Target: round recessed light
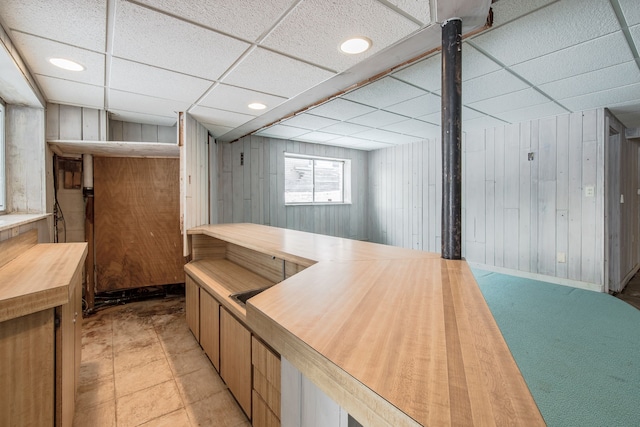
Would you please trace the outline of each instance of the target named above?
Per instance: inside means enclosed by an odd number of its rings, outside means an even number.
[[[83,71],[85,67],[75,62],[67,59],[61,58],[52,58],[48,60],[52,64],[60,68],[71,71]]]
[[[369,49],[372,44],[371,40],[365,37],[358,37],[352,38],[347,40],[340,45],[340,50],[345,53],[350,54],[358,54],[363,52]]]
[[[252,103],[247,106],[251,109],[258,110],[262,110],[266,108],[266,105],[261,103]]]

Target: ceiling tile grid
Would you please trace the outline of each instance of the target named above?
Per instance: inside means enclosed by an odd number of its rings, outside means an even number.
[[[441,106],[441,97],[431,94],[426,94],[418,97],[407,100],[384,108],[387,111],[413,118],[433,113],[439,111]]]
[[[80,83],[47,76],[37,76],[38,83],[47,95],[49,102],[67,104],[77,106],[82,106],[99,109],[103,108],[104,102],[104,95],[105,91],[103,87]]]
[[[212,81],[186,75],[139,63],[113,57],[111,68],[110,87],[118,90],[165,98],[184,102],[193,103],[211,86]]]
[[[197,106],[189,110],[190,114],[204,123],[233,128],[245,123],[254,118],[254,116],[230,111],[201,106]]]
[[[30,66],[32,73],[42,75],[84,83],[103,86],[104,82],[105,56],[103,54],[34,36],[20,32],[14,31],[11,36],[20,52],[24,52],[24,58]],[[74,58],[86,71],[72,73],[61,69],[48,62],[52,58]]]
[[[280,124],[277,124],[264,129],[263,129],[256,133],[256,135],[277,138],[286,139],[290,139],[294,138],[310,133],[309,130],[305,129],[297,128]]]
[[[198,104],[207,107],[216,108],[256,116],[273,108],[284,102],[287,98],[270,95],[238,87],[220,84],[212,89]],[[248,105],[252,103],[259,103],[265,104],[266,108],[262,110],[249,109]]]
[[[246,40],[255,41],[279,19],[296,0],[218,0],[214,1],[190,0],[137,0],[138,2],[205,26]]]
[[[392,113],[381,110],[377,110],[351,119],[348,122],[375,128],[402,121],[407,119],[407,117]]]
[[[68,44],[99,52],[104,52],[106,45],[106,37],[105,33],[107,12],[106,11],[106,0],[57,0],[54,5],[49,1],[2,0],[0,11],[3,21],[9,28]]]
[[[637,0],[618,0],[618,4],[619,3],[624,15],[627,25],[631,27],[637,24],[640,24],[640,8],[638,4]]]
[[[470,103],[469,106],[490,115],[495,115],[506,111],[519,109],[549,102],[549,99],[532,88],[528,88],[526,89],[491,98],[474,103]]]
[[[130,3],[122,1],[118,3],[113,52],[114,56],[139,62],[211,80],[217,79],[251,46],[247,43],[180,20],[174,19],[164,14]]]
[[[562,104],[573,111],[579,111],[597,108],[602,105],[613,105],[629,101],[640,99],[640,81],[638,83],[626,86],[623,86],[612,89],[601,91],[591,93],[572,98],[562,99]]]
[[[496,118],[503,120],[510,123],[516,123],[541,118],[563,114],[568,112],[566,109],[554,102],[549,102],[527,107],[521,109],[511,110],[496,114]]]
[[[347,93],[342,98],[368,105],[377,108],[383,108],[397,103],[424,95],[425,91],[391,77],[385,77]]]
[[[337,71],[344,71],[363,59],[378,52],[419,29],[419,25],[375,0],[357,0],[328,2],[324,0],[306,0],[299,3],[274,29],[264,40],[263,45],[279,52]],[[356,36],[365,36],[374,41],[370,49],[360,55],[347,55],[339,51],[339,45],[347,39]]]
[[[307,142],[320,143],[326,143],[332,140],[339,138],[339,136],[335,134],[328,133],[317,131],[313,131],[294,138],[296,140]]]
[[[295,116],[286,120],[286,125],[307,129],[312,130],[317,130],[323,128],[331,127],[333,125],[341,123],[337,120],[306,113],[302,113]]]
[[[177,118],[178,112],[185,111],[190,105],[190,103],[172,100],[162,99],[134,93],[110,89],[109,92],[109,104],[111,108],[125,111],[138,112],[145,111],[146,114],[164,117],[170,117]]]

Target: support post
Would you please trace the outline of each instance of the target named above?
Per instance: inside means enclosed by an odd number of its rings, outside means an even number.
[[[461,73],[462,69],[461,42],[461,34],[462,22],[460,18],[452,18],[445,21],[442,25],[442,80],[441,115],[443,176],[442,205],[441,254],[443,259],[461,259],[461,243],[462,239],[461,216],[461,161],[462,157],[461,144],[461,114],[462,110],[461,95]]]

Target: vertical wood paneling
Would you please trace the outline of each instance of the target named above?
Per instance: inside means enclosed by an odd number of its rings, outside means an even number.
[[[605,171],[601,150],[603,143],[601,118],[602,110],[571,114],[467,133],[463,139],[464,158],[463,163],[463,226],[464,256],[470,261],[501,267],[588,282],[601,285],[604,277],[600,273],[604,237],[598,228],[603,226],[603,183]],[[430,140],[401,147],[393,147],[368,153],[369,223],[370,236],[373,241],[440,252],[441,176],[441,149],[439,140]],[[594,197],[584,197],[584,186],[594,186]],[[637,250],[638,244],[629,237],[625,244]],[[558,262],[558,253],[563,253],[567,262]],[[625,156],[639,161],[635,151]],[[407,160],[406,153],[411,158],[421,157],[421,162]],[[423,236],[421,243],[416,245],[416,233]],[[416,209],[421,209],[419,216],[421,220],[416,223]],[[528,153],[533,153],[533,161],[528,158]],[[625,265],[633,263],[630,256]],[[637,176],[630,168],[629,175]]]
[[[223,216],[220,222],[250,222],[325,234],[358,239],[369,239],[366,233],[367,211],[367,154],[360,151],[322,145],[253,136],[249,136],[233,143],[220,143],[218,147],[220,162],[219,191],[223,195],[217,199],[222,206]],[[351,205],[297,206],[285,207],[284,202],[284,152],[351,159],[352,201]],[[244,164],[240,165],[240,153],[244,153]]]

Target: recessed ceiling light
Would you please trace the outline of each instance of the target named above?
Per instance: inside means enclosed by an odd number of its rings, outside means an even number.
[[[247,106],[251,109],[258,110],[262,110],[266,108],[266,105],[261,103],[252,103]]]
[[[80,71],[85,70],[83,66],[73,61],[67,59],[61,58],[52,58],[48,60],[52,64],[60,68],[71,71]]]
[[[364,52],[370,48],[372,43],[370,39],[363,37],[352,38],[347,40],[340,45],[340,50],[345,53],[350,54],[358,54]]]

